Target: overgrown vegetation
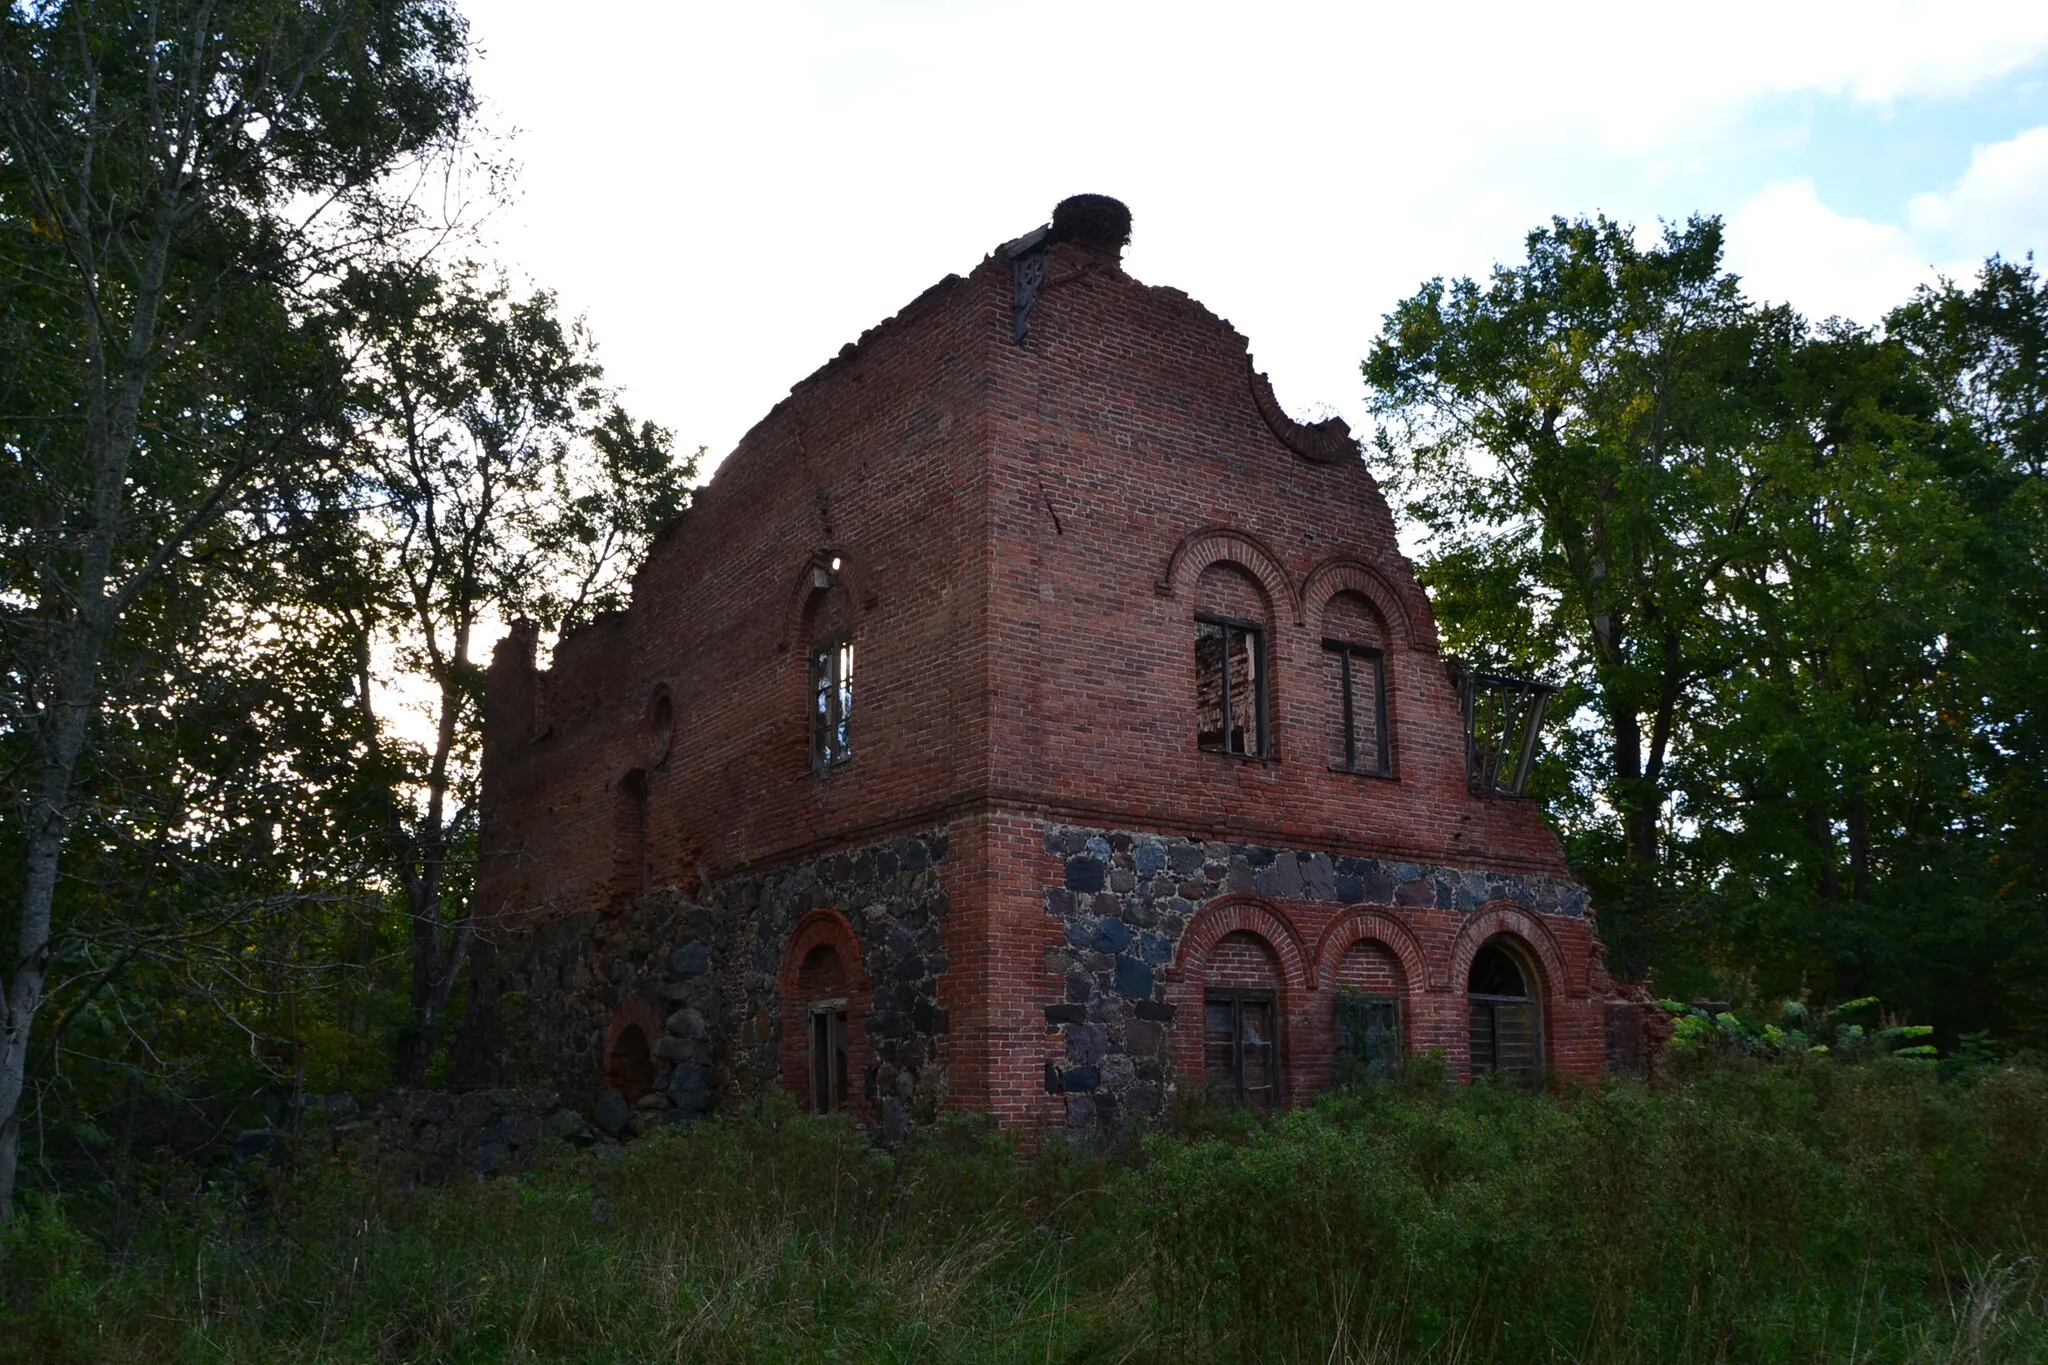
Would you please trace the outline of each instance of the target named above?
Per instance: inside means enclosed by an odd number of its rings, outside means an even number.
[[[1726,1061],[1664,1094],[1627,1084],[1533,1099],[1490,1086],[1451,1089],[1425,1061],[1393,1085],[1360,1089],[1266,1123],[1211,1111],[1199,1133],[1158,1134],[1116,1154],[1054,1148],[1019,1158],[1008,1137],[963,1117],[887,1154],[841,1123],[774,1108],[642,1139],[609,1161],[566,1149],[531,1177],[405,1193],[308,1144],[293,1170],[213,1180],[174,1169],[115,1251],[97,1235],[108,1211],[83,1195],[38,1207],[12,1234],[0,1360],[734,1360],[2033,1361],[2048,1353],[2048,1282],[2039,1261],[2048,1213],[2048,1075],[2029,1067],[1983,1067],[1945,1080],[1926,1062],[1882,1060],[1854,1068],[1810,1057],[1773,1065]]]

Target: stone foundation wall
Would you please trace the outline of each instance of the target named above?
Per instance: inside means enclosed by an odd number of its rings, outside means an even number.
[[[694,1115],[709,1111],[718,1083],[717,1069],[724,1008],[715,962],[720,955],[722,915],[671,892],[653,894],[614,913],[570,916],[478,943],[473,970],[470,1009],[456,1040],[456,1082],[470,1086],[500,1084],[544,1086],[581,1100],[597,1093],[614,1021],[635,1002],[647,1021],[657,1070],[656,1090],[674,1107]]]
[[[1395,928],[1382,931],[1409,946],[1402,996],[1409,1049],[1441,1045],[1455,1068],[1462,1060],[1463,983],[1451,981],[1463,923],[1511,906],[1542,924],[1531,930],[1555,963],[1545,1005],[1557,1068],[1596,1075],[1604,1063],[1604,979],[1584,888],[1569,877],[1331,855],[1323,852],[1047,823],[1043,851],[1059,860],[1063,880],[1042,890],[1044,912],[1058,925],[1062,941],[1047,952],[1046,969],[1065,984],[1061,996],[1044,1004],[1045,1025],[1064,1039],[1064,1055],[1045,1064],[1045,1089],[1063,1097],[1069,1128],[1112,1123],[1125,1111],[1156,1115],[1200,1063],[1201,962],[1188,963],[1185,940],[1206,909],[1267,938],[1287,966],[1281,993],[1282,1063],[1292,1101],[1328,1084],[1335,1044],[1332,1014],[1336,963],[1356,938],[1341,934],[1347,916],[1367,910]]]
[[[862,1000],[858,1115],[892,1136],[935,1112],[949,1089],[945,1055],[950,1020],[938,987],[949,963],[940,937],[951,906],[940,875],[951,844],[947,829],[937,828],[718,882],[697,905],[670,891],[643,897],[610,913],[568,916],[482,941],[476,949],[470,1010],[456,1043],[457,1081],[469,1085],[545,1085],[565,1095],[596,1103],[610,1048],[624,1023],[638,1023],[649,1033],[656,1070],[654,1091],[635,1105],[640,1112],[686,1118],[791,1084],[791,1055],[800,1059],[804,1040],[785,1036],[781,982],[794,931],[813,911],[830,910],[844,917],[856,940]]]
[[[351,1164],[385,1173],[406,1187],[443,1184],[453,1179],[526,1171],[547,1146],[564,1142],[585,1147],[623,1140],[639,1128],[622,1122],[611,1133],[596,1125],[588,1115],[552,1092],[492,1088],[455,1093],[443,1091],[395,1091],[363,1103],[347,1093],[304,1096],[297,1104],[293,1128],[252,1130],[239,1136],[234,1150],[238,1162],[288,1160],[292,1154],[325,1149],[345,1156]]]
[[[866,1018],[850,1021],[862,1031],[856,1041],[861,1074],[856,1084],[868,1118],[890,1136],[900,1134],[911,1117],[930,1118],[948,1091],[945,1049],[951,1020],[940,999],[939,981],[950,965],[940,937],[951,906],[940,875],[951,845],[948,830],[936,829],[791,865],[773,872],[722,882],[712,897],[734,923],[736,941],[745,945],[744,956],[734,963],[737,990],[732,1017],[732,1089],[739,1094],[764,1093],[796,1078],[788,1074],[801,1057],[802,1039],[785,1038],[780,983],[794,930],[813,910],[832,910],[843,916],[858,940],[860,985],[872,1007]]]

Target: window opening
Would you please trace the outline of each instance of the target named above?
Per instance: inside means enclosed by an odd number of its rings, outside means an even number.
[[[1386,709],[1384,652],[1378,649],[1328,638],[1323,642],[1331,724],[1329,766],[1335,770],[1384,777],[1390,775],[1390,749]]]
[[[1398,1004],[1394,999],[1366,995],[1354,987],[1342,987],[1335,1002],[1337,1045],[1335,1080],[1344,1084],[1394,1075],[1399,1067],[1401,1053]]]
[[[1233,1095],[1245,1104],[1270,1110],[1278,1100],[1278,1073],[1273,997],[1268,993],[1227,992],[1206,994],[1204,1004],[1204,1072],[1209,1089]]]
[[[841,638],[814,648],[811,654],[812,682],[812,766],[819,769],[843,761],[851,756],[850,739],[850,718],[853,701],[854,648],[850,639]]]
[[[627,898],[646,894],[650,881],[648,850],[649,790],[645,771],[636,768],[621,779],[615,799],[613,891],[614,898]]]
[[[1215,617],[1196,617],[1198,748],[1247,757],[1267,756],[1267,695],[1263,632],[1256,626]]]
[[[639,1100],[653,1088],[655,1068],[650,1046],[644,1030],[639,1025],[629,1025],[622,1029],[614,1043],[605,1079],[607,1088],[617,1091],[629,1104]]]
[[[650,763],[657,767],[665,763],[673,743],[674,726],[673,701],[665,689],[656,695],[650,708],[647,723],[647,733]]]
[[[847,1104],[849,1070],[847,1040],[847,1013],[844,999],[819,1003],[811,1008],[809,1031],[810,1084],[813,1111],[820,1114],[840,1111]]]
[[[1491,1074],[1532,1086],[1540,1079],[1540,1031],[1537,1005],[1530,995],[1524,970],[1509,951],[1490,943],[1476,953],[1468,977],[1471,1075],[1475,1078]]]
[[[1525,792],[1549,699],[1557,689],[1549,684],[1470,671],[1462,662],[1452,660],[1449,670],[1459,689],[1467,752],[1468,788],[1476,795],[1522,796]]]

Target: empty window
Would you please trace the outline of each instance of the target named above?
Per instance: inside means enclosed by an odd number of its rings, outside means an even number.
[[[840,638],[815,647],[811,651],[812,687],[812,737],[811,756],[813,768],[821,768],[850,758],[850,717],[853,699],[854,648],[850,639]]]
[[[639,1025],[627,1025],[614,1041],[603,1078],[605,1088],[614,1090],[630,1103],[639,1100],[653,1088],[656,1067],[645,1031]]]
[[[1196,620],[1198,744],[1201,749],[1249,757],[1261,757],[1267,754],[1267,672],[1262,632],[1256,625],[1200,615]]]
[[[612,889],[614,900],[644,895],[649,888],[650,872],[648,854],[649,787],[645,770],[634,769],[621,779],[615,792],[614,815],[614,861]]]
[[[1354,987],[1341,988],[1335,1003],[1337,1045],[1336,1080],[1347,1083],[1391,1075],[1399,1068],[1401,1053],[1398,1006],[1394,999],[1368,996]]]
[[[811,1008],[809,1032],[810,1091],[813,1111],[817,1113],[836,1112],[845,1107],[848,1097],[847,1013],[844,1000],[822,1002]]]
[[[1536,1003],[1531,996],[1528,974],[1513,952],[1497,943],[1488,943],[1475,955],[1468,978],[1471,1073],[1475,1079],[1489,1073],[1533,1086],[1540,1078],[1540,1021]]]
[[[1204,1000],[1204,1071],[1210,1089],[1232,1095],[1253,1107],[1272,1108],[1278,1099],[1278,1075],[1273,996],[1264,992],[1210,992]]]
[[[1330,767],[1334,770],[1384,777],[1391,774],[1385,694],[1385,657],[1382,650],[1334,639],[1324,640]]]

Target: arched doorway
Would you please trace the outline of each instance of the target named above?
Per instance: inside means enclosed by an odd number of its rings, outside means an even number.
[[[1240,929],[1219,938],[1203,964],[1203,1070],[1207,1088],[1258,1109],[1272,1109],[1281,1099],[1281,1060],[1279,1054],[1278,1025],[1282,972],[1273,946],[1257,934]]]
[[[1490,1074],[1531,1087],[1541,1080],[1543,1055],[1539,984],[1532,957],[1515,940],[1500,934],[1481,946],[1473,958],[1468,977],[1469,1042],[1470,1074],[1474,1079]]]
[[[645,1031],[637,1024],[628,1024],[619,1031],[608,1056],[603,1081],[604,1088],[616,1091],[630,1104],[645,1096],[654,1087],[655,1067],[650,1044]]]
[[[821,943],[805,954],[797,974],[797,999],[807,1015],[808,1091],[813,1113],[829,1113],[845,1108],[849,1100],[850,1072],[847,1027],[849,994],[846,969],[835,946]]]
[[[1336,972],[1334,1004],[1336,1037],[1334,1079],[1343,1084],[1392,1075],[1399,1070],[1403,1050],[1401,1038],[1401,1004],[1407,983],[1399,960],[1386,944],[1363,937],[1347,948]]]

